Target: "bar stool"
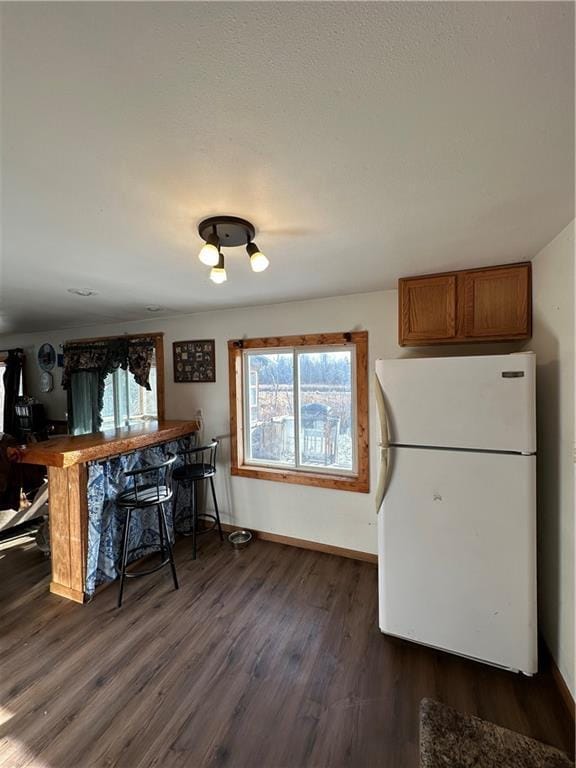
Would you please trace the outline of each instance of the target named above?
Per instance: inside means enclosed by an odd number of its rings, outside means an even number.
[[[190,483],[191,488],[190,497],[190,504],[182,509],[190,511],[191,515],[193,559],[196,559],[197,547],[197,535],[213,531],[217,526],[221,541],[223,537],[213,479],[216,472],[216,455],[218,444],[218,440],[212,440],[209,444],[179,452],[180,456],[184,458],[184,463],[174,470],[173,477],[175,484],[174,514],[176,513],[180,484],[185,481]],[[198,499],[197,484],[209,480],[214,506],[215,514],[198,513]],[[208,528],[199,530],[198,525],[199,518],[212,520],[213,524]]]
[[[175,589],[179,589],[164,507],[164,503],[168,502],[173,497],[172,484],[173,465],[177,458],[175,454],[170,454],[168,459],[161,463],[139,469],[124,472],[124,477],[133,479],[133,486],[127,490],[120,493],[116,499],[116,505],[119,509],[126,510],[126,518],[124,524],[120,584],[117,607],[121,607],[125,578],[135,578],[153,573],[167,565],[170,565]],[[128,546],[132,515],[138,511],[143,511],[153,506],[157,506],[161,562],[153,568],[137,571],[127,572],[126,568],[130,554]]]

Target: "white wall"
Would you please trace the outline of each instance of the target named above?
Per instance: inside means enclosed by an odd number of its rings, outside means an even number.
[[[227,341],[234,338],[357,330],[369,330],[369,366],[372,371],[374,358],[398,356],[402,351],[397,345],[396,290],[371,293],[242,309],[217,311],[159,320],[84,328],[1,339],[1,347],[23,346],[27,354],[27,392],[45,403],[50,418],[65,418],[66,398],[59,385],[61,370],[55,370],[56,389],[48,395],[39,393],[39,371],[36,361],[37,350],[41,343],[48,341],[55,346],[68,339],[112,334],[118,332],[163,331],[165,335],[166,385],[166,418],[193,418],[198,408],[203,409],[206,437],[229,435]],[[376,440],[371,439],[371,494],[329,490],[243,478],[230,478],[228,471],[219,471],[217,488],[225,520],[253,528],[366,552],[376,553],[376,516],[374,506],[377,464]],[[216,384],[177,384],[173,382],[172,361],[172,341],[213,337],[216,342]],[[377,416],[372,393],[370,399],[370,435],[377,434]],[[228,463],[229,439],[223,439],[221,459]]]
[[[574,697],[575,692],[574,645],[575,614],[574,569],[574,426],[575,422],[574,407],[575,384],[574,371],[574,226],[574,221],[533,259],[534,334],[530,347],[537,353],[538,474],[539,560],[539,598],[540,624],[547,644]]]

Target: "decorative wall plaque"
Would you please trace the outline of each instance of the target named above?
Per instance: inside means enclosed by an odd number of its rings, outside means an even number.
[[[173,342],[174,382],[179,383],[192,383],[215,382],[215,340],[196,340],[194,341],[181,341]]]
[[[38,350],[38,364],[43,371],[51,371],[56,362],[56,353],[54,347],[49,343],[43,343]]]

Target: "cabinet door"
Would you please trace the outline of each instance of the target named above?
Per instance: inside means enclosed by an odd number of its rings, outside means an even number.
[[[448,340],[456,337],[456,275],[451,274],[437,276],[400,279],[400,337],[399,341],[400,345]]]
[[[529,338],[531,334],[531,293],[530,264],[526,264],[466,272],[464,279],[464,310],[465,314],[464,325],[466,337],[472,339]]]

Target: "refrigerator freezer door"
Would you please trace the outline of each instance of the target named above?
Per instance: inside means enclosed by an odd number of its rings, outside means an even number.
[[[536,449],[535,406],[535,355],[530,352],[509,355],[381,360],[376,360],[376,372],[384,393],[389,419],[390,442],[394,444],[533,453]]]
[[[504,455],[409,448],[391,448],[391,476],[383,507],[378,518],[379,554],[379,621],[383,632],[530,674],[537,672],[535,456]]]

